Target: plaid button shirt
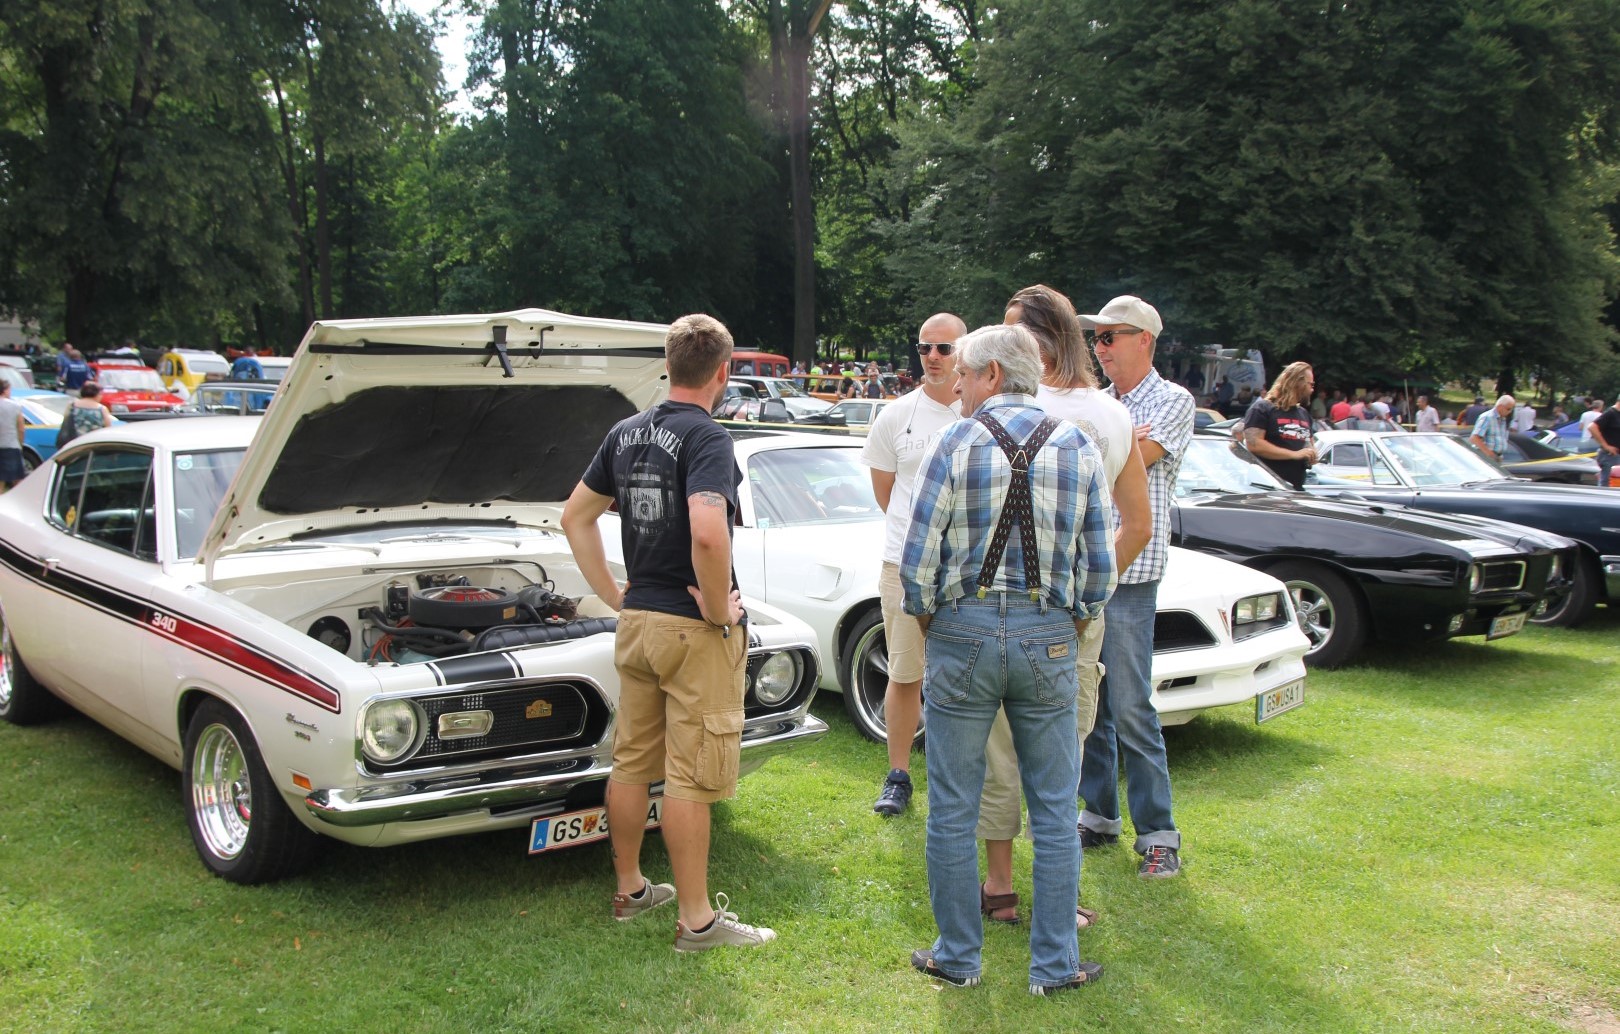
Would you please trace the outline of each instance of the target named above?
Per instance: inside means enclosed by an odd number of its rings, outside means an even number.
[[[946,426],[929,445],[916,483],[910,527],[900,566],[906,613],[923,615],[956,598],[976,593],[984,557],[1011,485],[1010,461],[985,428],[975,420],[963,419]],[[1112,504],[1100,453],[1076,426],[1063,421],[1034,458],[1029,472],[1043,594],[1048,605],[1073,611],[1077,617],[1096,618],[1112,592],[1115,581]],[[1047,415],[1025,394],[1001,394],[986,401],[981,409],[998,419],[1015,441],[1023,442]],[[1012,534],[990,590],[1026,592],[1022,534]]]
[[[1500,416],[1494,408],[1487,410],[1479,416],[1473,428],[1472,435],[1481,438],[1490,449],[1500,457],[1507,449],[1509,442],[1509,420]]]
[[[1150,502],[1152,513],[1152,538],[1134,562],[1118,579],[1122,584],[1136,584],[1162,579],[1167,563],[1170,534],[1170,518],[1176,476],[1193,434],[1195,405],[1191,395],[1183,388],[1165,380],[1151,367],[1144,380],[1124,396],[1111,384],[1106,390],[1125,405],[1135,426],[1152,425],[1148,437],[1165,449],[1165,455],[1147,469]]]

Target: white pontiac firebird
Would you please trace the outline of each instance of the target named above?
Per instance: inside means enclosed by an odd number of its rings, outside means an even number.
[[[846,709],[861,733],[880,742],[885,736],[884,702],[887,662],[878,588],[884,533],[883,517],[872,492],[869,469],[860,462],[860,441],[806,433],[738,429],[732,432],[743,477],[733,560],[742,590],[810,623],[826,662],[820,685],[842,693]],[[1309,647],[1283,583],[1268,575],[1224,560],[1174,547],[1158,596],[1153,673],[1153,701],[1163,725],[1182,725],[1210,708],[1251,702],[1259,722],[1303,702],[1305,678],[1304,655]]]
[[[79,437],[0,501],[0,717],[20,725],[46,719],[61,699],[179,770],[195,848],[210,870],[240,883],[290,876],[308,862],[321,835],[370,847],[504,828],[528,827],[531,854],[599,838],[618,698],[612,612],[591,595],[558,528],[562,506],[611,424],[664,397],[663,327],[529,310],[504,314],[326,322],[313,325],[264,417],[202,416],[114,427]],[[742,735],[742,774],[826,731],[807,710],[820,674],[810,628],[766,604],[750,600],[748,683],[741,729],[716,727],[714,735]]]

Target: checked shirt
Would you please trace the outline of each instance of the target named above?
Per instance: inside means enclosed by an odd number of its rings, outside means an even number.
[[[947,426],[931,443],[922,463],[914,495],[911,525],[899,567],[907,614],[928,614],[952,600],[976,593],[985,554],[1011,487],[1011,464],[989,432],[975,420],[964,419]],[[1048,605],[1073,611],[1077,618],[1098,618],[1115,585],[1112,504],[1100,453],[1078,428],[1063,422],[1033,459],[1029,472],[1043,597]],[[987,399],[980,411],[994,415],[1015,441],[1023,442],[1047,415],[1027,395],[1003,394]],[[990,590],[1027,593],[1021,534],[1012,536]]]
[[[1108,393],[1121,401],[1129,412],[1134,426],[1151,425],[1148,437],[1165,449],[1165,456],[1147,468],[1150,504],[1152,512],[1152,538],[1130,567],[1118,577],[1121,584],[1134,584],[1160,580],[1167,565],[1170,534],[1170,518],[1176,476],[1193,434],[1195,406],[1192,397],[1184,388],[1164,380],[1156,370],[1150,369],[1143,381],[1127,394],[1120,395],[1113,384],[1107,388]]]

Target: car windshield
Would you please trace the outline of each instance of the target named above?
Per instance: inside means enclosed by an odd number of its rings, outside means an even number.
[[[226,491],[242,461],[245,449],[178,453],[173,458],[173,477],[178,555],[182,558],[195,557]]]
[[[856,521],[883,520],[883,514],[873,493],[869,469],[859,462],[858,449],[809,447],[763,451],[748,459],[747,474],[753,496],[757,522],[760,527]]]
[[[33,410],[42,415],[49,414],[52,419],[43,421],[30,417],[37,422],[45,422],[59,424],[73,400],[71,396],[54,394],[34,395],[20,401],[26,410]]]
[[[791,381],[780,379],[773,379],[771,382],[780,398],[809,398],[808,393],[802,390]]]
[[[1202,493],[1229,493],[1248,494],[1292,490],[1238,442],[1230,439],[1210,437],[1194,437],[1183,459],[1176,480],[1175,493],[1178,498]]]
[[[166,388],[156,371],[149,368],[103,368],[97,371],[97,379],[104,390],[123,391],[142,391],[165,392]]]
[[[185,355],[185,360],[192,372],[202,374],[217,373],[223,375],[228,374],[231,365],[223,357],[214,352],[200,355],[191,354]]]
[[[1412,487],[1428,487],[1454,485],[1472,482],[1505,479],[1504,473],[1460,441],[1445,435],[1429,434],[1388,435],[1379,440],[1390,459],[1401,470]]]

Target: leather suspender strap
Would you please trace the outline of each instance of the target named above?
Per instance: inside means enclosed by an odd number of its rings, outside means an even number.
[[[1033,601],[1039,601],[1042,588],[1029,471],[1033,459],[1059,425],[1059,421],[1045,417],[1021,446],[1015,442],[1002,424],[989,414],[979,413],[974,418],[986,428],[1007,457],[1012,469],[1010,486],[978,576],[978,598],[986,597],[999,570],[1012,528],[1016,524],[1019,530],[1023,555],[1026,586]]]

